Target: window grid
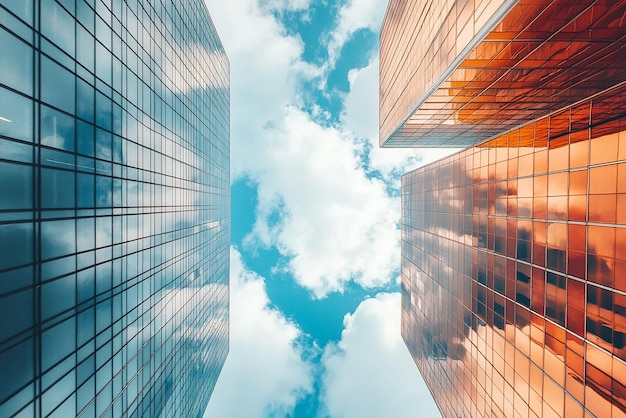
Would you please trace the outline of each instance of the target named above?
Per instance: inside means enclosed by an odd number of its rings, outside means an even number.
[[[623,173],[626,166],[626,119],[611,114],[623,112],[623,107],[606,108],[606,104],[622,100],[626,89],[621,86],[489,141],[402,176],[402,334],[444,416],[501,416],[592,416],[620,417],[626,414],[626,286],[620,272],[626,261],[626,221],[620,215],[625,209],[617,203],[626,189]],[[577,125],[576,115],[587,113],[587,126]],[[594,205],[596,195],[607,199]]]
[[[34,0],[2,4],[1,51],[13,64],[0,68],[0,116],[8,120],[0,122],[0,191],[5,197],[0,205],[0,304],[3,318],[16,317],[14,323],[3,321],[0,331],[0,366],[11,378],[0,383],[0,416],[141,416],[146,415],[181,416],[197,414],[206,405],[228,350],[229,168],[229,64],[203,2],[193,1],[183,7],[169,2],[126,2]]]

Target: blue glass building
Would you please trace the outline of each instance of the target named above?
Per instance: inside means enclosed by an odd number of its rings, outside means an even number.
[[[1,0],[0,5],[0,283],[0,417],[74,417],[202,416],[228,351],[229,245],[230,236],[229,153],[229,64],[203,0],[168,1],[164,0]]]

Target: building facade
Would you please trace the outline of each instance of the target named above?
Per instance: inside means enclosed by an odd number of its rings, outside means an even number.
[[[565,0],[459,0],[443,2],[434,0],[414,1],[391,0],[381,29],[380,42],[380,145],[386,147],[429,146],[468,147],[484,141],[584,99],[625,80],[626,70],[623,64],[624,48],[623,2],[611,0],[589,0],[575,3]]]
[[[427,2],[391,1],[381,33],[381,143],[386,146],[463,146],[465,150],[402,176],[402,336],[444,417],[626,417],[626,242],[626,23],[626,1],[565,2],[521,0],[517,2],[453,2],[452,8],[423,7]],[[426,56],[402,57],[402,51],[425,49]],[[435,70],[417,75],[414,66],[429,63]],[[397,51],[389,39],[410,39]],[[435,41],[414,46],[411,42],[430,36]],[[465,37],[467,22],[474,25]]]
[[[230,234],[229,153],[229,63],[203,1],[22,0],[0,2],[0,244],[0,417],[133,417],[150,416],[173,417],[202,416],[228,351],[229,248]]]

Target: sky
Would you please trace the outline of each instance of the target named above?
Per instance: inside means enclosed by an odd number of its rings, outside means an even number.
[[[325,418],[436,417],[440,415],[400,335],[400,230],[400,174],[449,154],[454,150],[378,149],[378,33],[387,5],[387,0],[205,0],[231,64],[231,191],[230,352],[204,415],[205,418],[304,417]]]

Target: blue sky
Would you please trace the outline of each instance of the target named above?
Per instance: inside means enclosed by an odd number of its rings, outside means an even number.
[[[314,0],[207,0],[207,5],[231,62],[231,170],[232,194],[231,303],[230,352],[204,417],[228,418],[281,417],[435,417],[439,414],[399,334],[400,312],[399,279],[399,181],[401,173],[450,153],[451,150],[379,150],[378,145],[378,32],[386,7],[386,0]]]

